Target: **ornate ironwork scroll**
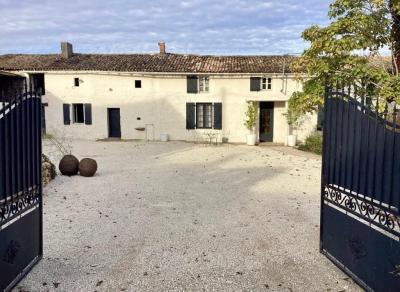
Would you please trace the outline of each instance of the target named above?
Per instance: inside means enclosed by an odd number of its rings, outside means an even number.
[[[382,206],[382,205],[373,201],[367,197],[356,195],[332,185],[325,186],[325,191],[324,195],[325,201],[330,203],[337,207],[343,211],[348,212],[363,220],[397,236],[400,236],[400,217],[397,211],[389,207]]]

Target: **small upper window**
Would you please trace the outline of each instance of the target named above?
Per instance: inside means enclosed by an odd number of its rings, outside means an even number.
[[[82,104],[73,104],[73,122],[76,123],[83,123],[85,122],[84,111],[84,105]]]
[[[272,88],[272,78],[268,77],[270,78],[262,78],[262,85],[261,89],[264,90],[271,90]]]
[[[209,77],[207,76],[200,76],[199,79],[199,92],[209,92]]]
[[[79,87],[80,82],[79,79],[80,78],[74,78],[74,85],[75,87]]]
[[[142,83],[141,80],[135,80],[135,88],[141,88],[142,87]]]

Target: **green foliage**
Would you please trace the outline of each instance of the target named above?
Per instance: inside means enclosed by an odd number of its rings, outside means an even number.
[[[256,124],[257,118],[257,103],[252,101],[250,101],[249,103],[248,101],[248,106],[245,115],[246,115],[246,119],[244,123],[244,125],[249,131],[253,131]]]
[[[283,114],[285,117],[289,126],[291,126],[291,129],[295,129],[296,128],[301,124],[301,120],[302,116],[299,112],[290,107],[289,107],[287,112]],[[298,93],[298,98],[302,98],[302,93]]]
[[[304,31],[302,35],[303,39],[310,42],[310,47],[304,51],[301,57],[293,63],[293,69],[303,78],[305,73],[310,77],[303,82],[303,92],[295,92],[289,102],[289,110],[299,115],[317,111],[323,104],[323,95],[325,86],[337,84],[345,85],[352,84],[373,84],[376,89],[375,93],[389,101],[394,100],[400,104],[400,92],[399,87],[400,81],[397,66],[393,66],[392,70],[381,64],[373,64],[370,59],[378,56],[381,48],[389,48],[392,53],[392,60],[396,59],[396,46],[400,46],[400,39],[396,37],[395,28],[400,28],[393,20],[395,16],[400,10],[399,0],[337,0],[330,5],[329,15],[331,22],[328,26],[322,27],[314,25]]]
[[[55,137],[51,134],[47,133],[46,133],[42,135],[42,139],[49,139],[49,140]]]
[[[323,146],[322,133],[318,132],[316,132],[307,137],[306,139],[304,143],[304,144],[299,145],[298,149],[304,151],[316,153],[321,155],[322,153]]]

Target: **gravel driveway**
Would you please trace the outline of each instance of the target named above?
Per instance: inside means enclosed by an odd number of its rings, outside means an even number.
[[[59,176],[45,188],[44,207],[44,258],[17,288],[26,291],[361,291],[350,279],[318,252],[319,224],[320,158],[310,155],[303,155],[294,151],[286,152],[284,148],[235,146],[229,145],[215,147],[178,142],[158,143],[73,141],[74,153],[80,158],[89,156],[98,160],[99,173],[93,178]]]

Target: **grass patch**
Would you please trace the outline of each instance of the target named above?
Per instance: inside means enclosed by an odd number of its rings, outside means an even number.
[[[51,134],[45,133],[47,134],[44,134],[42,135],[42,139],[51,139],[55,137]]]
[[[304,151],[315,153],[321,155],[322,153],[322,132],[316,132],[307,137],[304,143],[300,145],[299,145],[298,149]]]

